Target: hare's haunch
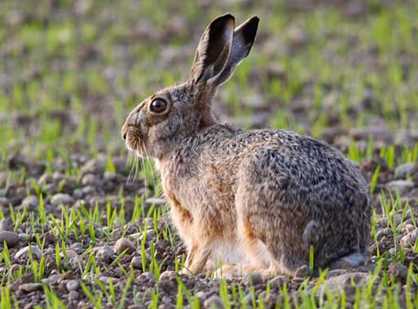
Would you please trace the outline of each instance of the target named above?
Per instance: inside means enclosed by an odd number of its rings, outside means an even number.
[[[220,262],[232,265],[239,263],[241,270],[292,274],[298,269],[312,263],[312,255],[315,268],[324,267],[336,262],[358,263],[365,260],[369,235],[371,210],[367,184],[357,168],[338,151],[330,146],[306,136],[283,130],[261,130],[245,131],[234,129],[227,125],[217,123],[211,112],[211,105],[216,89],[230,77],[237,64],[248,55],[256,35],[259,19],[254,17],[235,28],[235,18],[228,14],[214,19],[204,32],[198,45],[189,79],[182,84],[161,90],[139,104],[128,116],[122,128],[122,135],[129,149],[141,156],[151,156],[156,162],[161,175],[164,192],[170,204],[172,220],[187,248],[186,269],[194,274],[215,266]]]

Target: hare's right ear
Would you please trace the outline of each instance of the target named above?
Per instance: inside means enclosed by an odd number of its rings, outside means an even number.
[[[191,72],[191,78],[194,83],[199,85],[214,84],[225,68],[228,62],[230,56],[233,38],[235,19],[230,13],[217,18],[211,22],[202,35],[196,51],[195,57]]]

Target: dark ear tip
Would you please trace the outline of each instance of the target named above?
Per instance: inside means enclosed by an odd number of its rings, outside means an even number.
[[[230,20],[235,21],[235,17],[232,14],[228,13],[223,15],[222,15],[215,18],[212,22],[217,22]]]
[[[258,27],[258,26],[260,19],[258,16],[253,16],[249,21],[249,23],[253,25],[253,27]]]

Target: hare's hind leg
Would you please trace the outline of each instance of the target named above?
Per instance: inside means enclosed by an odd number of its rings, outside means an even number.
[[[279,273],[293,276],[297,270],[306,265],[307,250],[303,242],[302,236],[308,219],[289,196],[286,188],[286,175],[280,175],[275,166],[268,166],[274,163],[267,161],[268,157],[255,159],[247,161],[241,168],[239,176],[239,182],[235,201],[236,205],[238,234],[241,239],[247,255],[251,257],[252,263],[260,272],[269,273]]]

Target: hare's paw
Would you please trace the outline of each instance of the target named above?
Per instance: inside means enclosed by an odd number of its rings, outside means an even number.
[[[244,273],[243,268],[243,266],[239,264],[225,264],[216,269],[213,273],[213,277],[216,279],[228,279],[232,280],[234,279],[238,279],[242,277]]]

